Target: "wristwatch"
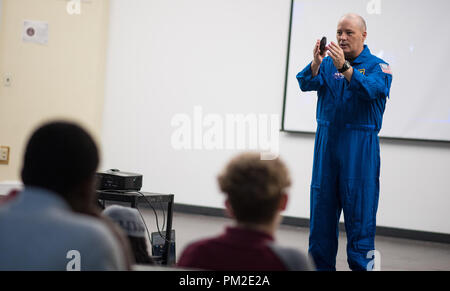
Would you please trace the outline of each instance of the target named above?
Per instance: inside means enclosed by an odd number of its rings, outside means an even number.
[[[340,73],[343,73],[348,70],[351,66],[349,61],[346,60],[342,68],[340,69],[338,69],[339,74]]]

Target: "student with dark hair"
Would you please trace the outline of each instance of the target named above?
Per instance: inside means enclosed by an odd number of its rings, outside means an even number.
[[[96,208],[95,175],[99,160],[97,147],[89,134],[76,124],[65,122],[52,122],[42,126],[33,133],[26,147],[22,172],[24,188],[15,198],[0,208],[0,270],[125,270],[130,265],[118,239],[118,234],[100,216],[100,211]]]
[[[135,261],[138,264],[152,264],[154,263],[152,259],[149,255],[146,240],[146,231],[144,223],[137,209],[133,208],[116,205],[113,205],[106,208],[103,212],[104,215],[109,218],[120,226],[122,230],[126,233],[132,249]]]
[[[232,159],[218,179],[220,188],[226,195],[225,205],[228,213],[235,221],[235,226],[227,227],[224,233],[220,236],[199,241],[188,246],[183,252],[177,265],[183,267],[210,270],[267,271],[298,270],[313,270],[313,266],[308,257],[294,249],[282,247],[275,243],[274,234],[280,223],[281,218],[280,214],[286,207],[288,199],[287,190],[291,183],[287,168],[280,159],[270,160],[261,160],[259,153],[244,153]]]

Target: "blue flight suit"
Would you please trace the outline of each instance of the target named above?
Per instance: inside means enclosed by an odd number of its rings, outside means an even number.
[[[388,64],[381,59],[371,54],[369,48],[365,45],[363,51],[351,64],[354,70],[350,83],[336,69],[330,57],[325,57],[320,67],[318,75],[313,78],[310,64],[296,76],[302,91],[318,91],[317,112],[317,129],[315,139],[313,170],[310,197],[310,226],[309,251],[319,270],[335,270],[336,257],[338,248],[339,220],[341,211],[343,208],[347,242],[347,260],[351,270],[365,270],[372,258],[367,252],[375,249],[374,243],[379,191],[380,157],[378,133],[381,128],[383,115],[392,80],[392,75]]]

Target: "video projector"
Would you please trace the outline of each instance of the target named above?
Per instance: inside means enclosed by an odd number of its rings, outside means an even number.
[[[96,172],[97,182],[97,190],[105,190],[128,191],[140,191],[142,186],[142,182],[143,176],[140,174],[133,173],[123,172],[117,169],[112,169],[102,172]]]

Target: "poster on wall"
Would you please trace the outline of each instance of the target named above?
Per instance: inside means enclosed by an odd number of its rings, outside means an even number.
[[[25,20],[24,22],[22,38],[24,42],[36,43],[44,45],[48,45],[48,29],[49,27],[47,22]]]

